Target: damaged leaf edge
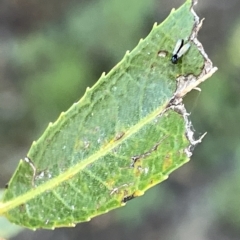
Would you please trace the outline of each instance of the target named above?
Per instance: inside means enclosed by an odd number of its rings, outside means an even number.
[[[165,111],[171,109],[177,112],[183,116],[185,122],[186,136],[190,143],[190,145],[184,151],[189,159],[192,155],[193,150],[196,145],[199,144],[207,133],[202,134],[199,139],[195,140],[194,133],[191,121],[188,118],[189,114],[186,110],[182,101],[183,97],[189,92],[194,89],[201,91],[201,89],[197,86],[213,75],[218,69],[217,67],[213,67],[213,64],[204,50],[203,45],[197,40],[197,35],[202,25],[204,19],[199,19],[198,15],[194,12],[193,6],[197,4],[197,0],[192,0],[192,5],[190,10],[194,17],[195,24],[189,39],[191,41],[196,45],[199,51],[202,55],[204,59],[204,66],[202,71],[197,77],[192,74],[185,76],[182,75],[177,78],[177,88],[174,95]]]
[[[172,105],[176,105],[181,102],[182,102],[182,98],[189,92],[193,89],[195,89],[201,91],[201,89],[196,87],[210,77],[217,71],[217,67],[213,67],[213,65],[211,61],[205,51],[201,43],[197,40],[197,35],[199,31],[202,26],[203,22],[204,19],[199,20],[199,18],[195,12],[193,8],[193,6],[197,4],[197,0],[192,0],[192,5],[190,10],[194,17],[195,26],[194,26],[191,34],[189,38],[189,40],[193,42],[195,44],[199,51],[202,55],[204,59],[204,66],[202,72],[197,76],[192,75],[194,74],[190,74],[186,76],[179,76],[177,79],[177,88],[175,93],[171,101]]]

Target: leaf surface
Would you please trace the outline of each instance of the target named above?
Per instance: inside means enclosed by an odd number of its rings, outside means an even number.
[[[211,70],[211,63],[206,57],[200,45],[196,44],[195,36],[197,32],[199,23],[191,8],[192,2],[188,0],[185,4],[176,11],[172,11],[168,18],[160,25],[155,24],[152,30],[146,38],[140,41],[136,48],[131,52],[127,52],[122,61],[113,68],[107,75],[103,74],[99,80],[92,88],[87,90],[82,99],[76,103],[66,112],[61,114],[55,123],[51,123],[41,137],[33,143],[26,157],[19,164],[4,194],[3,200],[0,204],[0,213],[4,214],[11,222],[30,228],[52,228],[64,226],[73,226],[80,221],[88,221],[93,217],[123,205],[132,198],[142,195],[147,189],[166,179],[170,173],[188,161],[191,154],[190,147],[194,144],[186,113],[181,101],[181,97],[192,88],[192,84],[198,85],[198,78],[203,77]],[[177,64],[170,62],[172,52],[178,39],[191,42],[191,47],[179,60]]]

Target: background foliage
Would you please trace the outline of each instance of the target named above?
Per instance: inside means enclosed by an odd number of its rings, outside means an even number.
[[[33,1],[23,1],[0,2],[0,171],[0,188],[3,188],[11,176],[20,158],[24,157],[33,140],[37,139],[50,121],[54,121],[62,110],[63,112],[82,96],[87,86],[92,86],[103,71],[109,71],[123,56],[126,50],[134,47],[141,37],[145,37],[155,21],[160,22],[167,16],[171,8],[180,6],[184,1],[151,0],[147,1],[129,0],[98,0],[92,1],[69,0]],[[40,230],[35,232],[25,230],[10,239],[80,239],[118,239],[192,239],[203,240],[228,239],[232,240],[240,238],[240,210],[239,205],[240,183],[240,130],[239,126],[240,108],[239,54],[240,20],[238,14],[240,2],[235,0],[225,1],[200,1],[195,9],[200,16],[206,18],[203,28],[198,35],[210,57],[219,70],[213,77],[203,84],[201,93],[193,92],[184,99],[195,127],[197,135],[208,132],[202,144],[195,149],[192,161],[172,174],[169,180],[150,190],[142,197],[129,202],[125,207],[94,219],[88,223],[79,224],[76,228],[51,231]]]

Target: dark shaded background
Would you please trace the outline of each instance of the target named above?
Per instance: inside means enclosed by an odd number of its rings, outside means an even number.
[[[50,121],[54,121],[62,111],[67,109],[82,96],[87,86],[92,86],[104,70],[108,72],[123,56],[126,50],[132,50],[141,37],[145,37],[151,29],[154,22],[160,22],[165,19],[172,8],[180,6],[184,1],[154,0],[143,1],[139,0],[41,0],[13,0],[11,1],[0,1],[0,171],[0,188],[4,188],[17,166],[19,159],[25,156],[33,140],[37,139]],[[125,240],[131,239],[172,240],[231,240],[240,239],[240,126],[240,43],[240,0],[220,0],[200,1],[195,9],[201,18],[206,18],[202,29],[199,34],[199,38],[213,62],[219,69],[215,75],[201,86],[202,93],[192,92],[184,100],[191,115],[197,136],[207,131],[208,133],[202,144],[196,148],[190,162],[172,174],[168,180],[148,191],[144,196],[128,202],[127,206],[96,218],[87,223],[78,224],[75,228],[63,228],[52,231],[40,230],[33,232],[26,229],[11,239],[37,240],[44,239],[72,240],[77,239],[91,240],[95,239],[102,240],[108,239]]]

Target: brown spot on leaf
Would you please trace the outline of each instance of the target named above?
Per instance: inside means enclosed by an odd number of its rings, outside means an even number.
[[[127,196],[125,196],[122,200],[122,202],[125,203],[133,199],[134,198],[135,198],[134,194],[131,195]]]
[[[125,134],[124,132],[120,132],[118,133],[117,133],[114,140],[116,141],[122,138]]]
[[[20,212],[25,212],[26,211],[26,207],[25,204],[21,204],[20,206],[19,204],[19,208]]]

